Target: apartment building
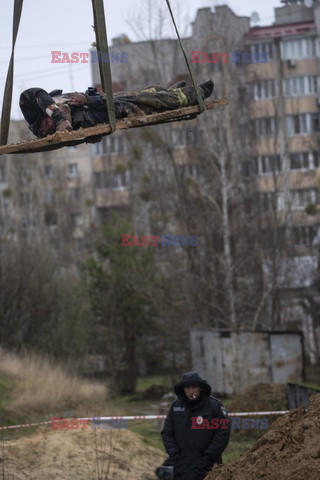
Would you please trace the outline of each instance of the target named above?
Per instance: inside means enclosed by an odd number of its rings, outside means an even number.
[[[253,146],[252,174],[256,176],[256,187],[259,193],[257,199],[261,209],[266,211],[274,205],[279,215],[286,218],[289,227],[292,231],[295,246],[301,255],[306,247],[320,243],[319,169],[320,95],[319,61],[320,55],[319,31],[320,27],[320,5],[315,1],[313,7],[307,7],[296,2],[286,2],[286,5],[275,9],[275,22],[272,26],[252,28],[245,36],[246,44],[254,55],[266,52],[271,60],[267,63],[257,63],[249,66],[248,74],[251,90],[251,112],[255,139]]]
[[[93,196],[91,177],[91,163],[88,145],[81,145],[53,151],[24,155],[25,154],[5,155],[0,157],[0,237],[2,241],[10,239],[24,238],[44,240],[65,252],[66,257],[70,260],[83,249],[86,237],[94,221]],[[31,138],[32,134],[29,132],[25,121],[13,121],[10,126],[10,142],[17,142],[24,138]]]
[[[271,26],[251,28],[245,36],[245,45],[255,56],[266,52],[271,60],[266,63],[254,63],[247,68],[251,99],[250,108],[254,138],[252,143],[251,174],[257,191],[256,200],[261,217],[261,229],[269,244],[269,253],[262,261],[264,285],[274,285],[283,307],[279,317],[280,322],[289,322],[293,325],[300,321],[314,359],[319,348],[320,334],[316,319],[315,306],[320,299],[319,293],[315,287],[318,275],[320,236],[320,206],[319,201],[320,187],[319,176],[320,104],[320,4],[316,1],[308,6],[300,2],[283,1],[284,6],[275,9],[275,23]],[[274,269],[274,260],[279,253],[281,258]],[[301,308],[302,303],[309,308]]]

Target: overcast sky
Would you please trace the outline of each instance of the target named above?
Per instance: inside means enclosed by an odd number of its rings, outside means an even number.
[[[91,0],[56,0],[52,2],[44,0],[24,0],[24,3],[15,53],[15,70],[14,91],[12,109],[12,118],[21,118],[20,110],[18,104],[19,95],[25,89],[31,87],[41,87],[49,91],[55,88],[61,88],[65,91],[75,90],[84,91],[91,83],[90,63],[85,64],[81,63],[63,64],[51,63],[52,56],[50,51],[75,52],[88,52],[90,45],[94,40]],[[172,7],[177,18],[181,32],[190,34],[190,30],[186,30],[188,24],[194,20],[197,8],[226,4],[237,14],[251,16],[252,12],[257,12],[261,18],[259,25],[271,24],[274,20],[274,7],[281,6],[280,0],[268,0],[260,3],[255,0],[228,0],[224,1],[206,0],[171,0]],[[147,16],[147,5],[155,6],[161,3],[165,4],[165,0],[104,0],[109,43],[112,38],[124,33],[133,41],[138,39],[136,32],[142,28],[137,21],[137,16],[140,12],[142,18]],[[1,34],[0,41],[0,106],[2,109],[2,99],[7,68],[10,55],[12,31],[13,0],[2,0],[1,7],[0,30]],[[131,26],[137,27],[136,31]]]

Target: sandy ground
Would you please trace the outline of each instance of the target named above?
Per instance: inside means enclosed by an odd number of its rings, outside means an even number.
[[[41,427],[33,435],[15,440],[3,442],[0,451],[1,479],[3,464],[5,469],[5,480],[40,479],[61,480],[74,479],[83,480],[87,479],[120,480],[149,480],[157,478],[154,472],[156,467],[162,464],[165,457],[157,450],[146,445],[138,434],[125,429],[94,430],[90,429],[84,430],[74,430],[54,431],[46,427]]]
[[[215,466],[212,472],[207,476],[205,480],[320,480],[320,394],[312,396],[308,412],[302,406],[283,416],[273,423],[269,431],[259,439],[248,453],[235,460],[226,466]]]

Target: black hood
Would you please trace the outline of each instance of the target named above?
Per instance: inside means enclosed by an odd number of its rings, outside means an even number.
[[[177,396],[181,397],[185,396],[184,391],[184,387],[185,387],[189,385],[196,385],[202,388],[202,393],[205,395],[210,396],[211,392],[211,386],[208,384],[206,380],[202,379],[198,373],[194,372],[188,372],[184,374],[183,374],[180,382],[175,385],[174,390]]]

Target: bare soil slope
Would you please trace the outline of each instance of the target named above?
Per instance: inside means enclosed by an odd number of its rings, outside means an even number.
[[[165,456],[159,451],[146,445],[139,435],[128,430],[118,430],[114,429],[102,430],[74,430],[54,431],[42,426],[31,436],[5,442],[4,448],[0,451],[1,465],[4,461],[5,478],[19,480],[35,480],[54,479],[65,480],[73,479],[84,480],[100,479],[121,480],[150,480],[156,478],[154,471],[156,467],[162,464]]]
[[[215,466],[212,472],[205,478],[208,480],[320,480],[320,393],[311,397],[310,405],[308,411],[301,407],[283,416],[273,423],[269,431],[259,439],[248,453],[235,460],[226,466]]]

